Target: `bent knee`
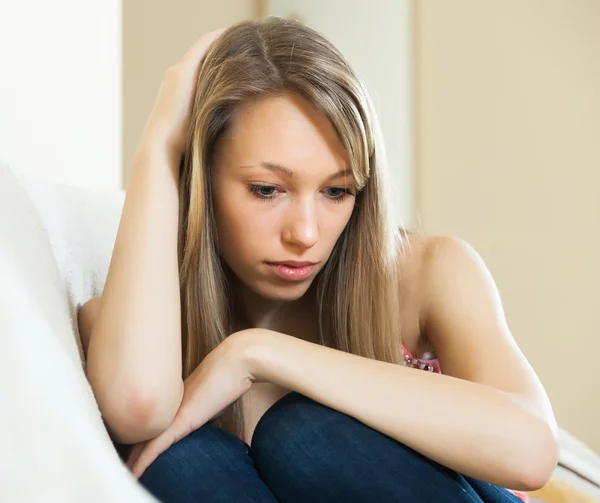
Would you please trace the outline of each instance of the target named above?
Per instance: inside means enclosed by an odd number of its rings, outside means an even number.
[[[357,430],[365,427],[355,419],[330,408],[296,392],[291,392],[272,405],[260,419],[254,431],[251,447],[252,457],[257,465],[283,466],[292,463],[302,466],[311,465],[314,457],[322,461],[325,453],[334,454],[335,447],[347,447],[347,436],[352,437]]]
[[[354,470],[366,473],[373,471],[375,466],[380,470],[399,477],[408,476],[413,471],[423,472],[440,470],[440,465],[401,443],[348,415],[326,406],[294,391],[276,402],[262,417],[256,427],[252,440],[251,450],[254,461],[259,470],[267,472],[277,469],[296,473],[305,470],[311,473],[318,467],[318,471],[322,476],[330,471],[337,473],[344,466],[344,473],[350,473]]]
[[[376,501],[399,501],[405,499],[420,501],[437,501],[441,493],[448,496],[444,501],[460,502],[473,501],[473,490],[462,476],[426,457],[411,448],[347,415],[294,392],[277,401],[260,419],[253,436],[251,450],[256,467],[265,481],[284,500],[292,495],[296,500],[331,501],[370,501],[374,493]]]

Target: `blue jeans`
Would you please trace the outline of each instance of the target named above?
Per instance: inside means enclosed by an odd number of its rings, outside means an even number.
[[[348,416],[293,391],[273,404],[261,418],[254,432],[251,447],[226,430],[207,424],[175,444],[157,458],[139,480],[162,503],[247,503],[251,502],[272,503],[405,502],[434,503],[516,503],[521,501],[505,489],[461,475],[425,457],[412,449]]]

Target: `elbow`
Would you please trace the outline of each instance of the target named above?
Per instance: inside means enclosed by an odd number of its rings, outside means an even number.
[[[560,455],[560,448],[557,436],[548,424],[543,426],[537,433],[534,439],[528,443],[527,465],[521,467],[520,473],[518,478],[520,487],[514,488],[525,491],[535,491],[540,489],[548,483],[559,461]]]
[[[176,385],[159,392],[153,390],[151,386],[123,386],[119,389],[111,392],[97,394],[98,404],[109,431],[114,440],[122,444],[133,444],[145,441],[156,437],[168,428],[172,422],[179,408],[183,395],[183,381]]]

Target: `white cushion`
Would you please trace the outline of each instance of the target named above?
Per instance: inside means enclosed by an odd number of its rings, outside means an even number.
[[[50,242],[50,246],[58,268],[59,281],[69,305],[69,313],[79,349],[81,361],[83,357],[77,329],[76,315],[78,307],[94,296],[100,295],[104,287],[124,199],[124,191],[97,190],[72,186],[63,183],[41,180],[29,174],[13,170],[36,209]]]
[[[101,291],[106,276],[124,194],[117,192],[110,194],[34,179],[0,162],[0,447],[0,501],[55,502],[146,502],[154,500],[132,477],[120,460],[109,439],[91,389],[83,371],[77,333],[76,307]]]

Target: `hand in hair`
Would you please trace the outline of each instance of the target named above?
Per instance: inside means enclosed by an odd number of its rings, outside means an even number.
[[[171,425],[162,433],[154,439],[138,444],[133,448],[126,464],[131,470],[136,478],[139,478],[149,465],[163,452],[171,446],[208,422],[217,417],[234,402],[249,391],[254,381],[250,361],[248,349],[251,345],[251,335],[239,331],[228,337],[204,358],[200,364],[184,382],[184,395],[179,409]]]
[[[142,134],[141,145],[153,145],[157,142],[166,146],[177,154],[183,154],[186,144],[190,121],[190,117],[195,95],[196,84],[200,71],[202,63],[212,43],[222,34],[225,29],[221,28],[203,35],[195,42],[181,60],[168,69],[161,84],[158,96]]]

